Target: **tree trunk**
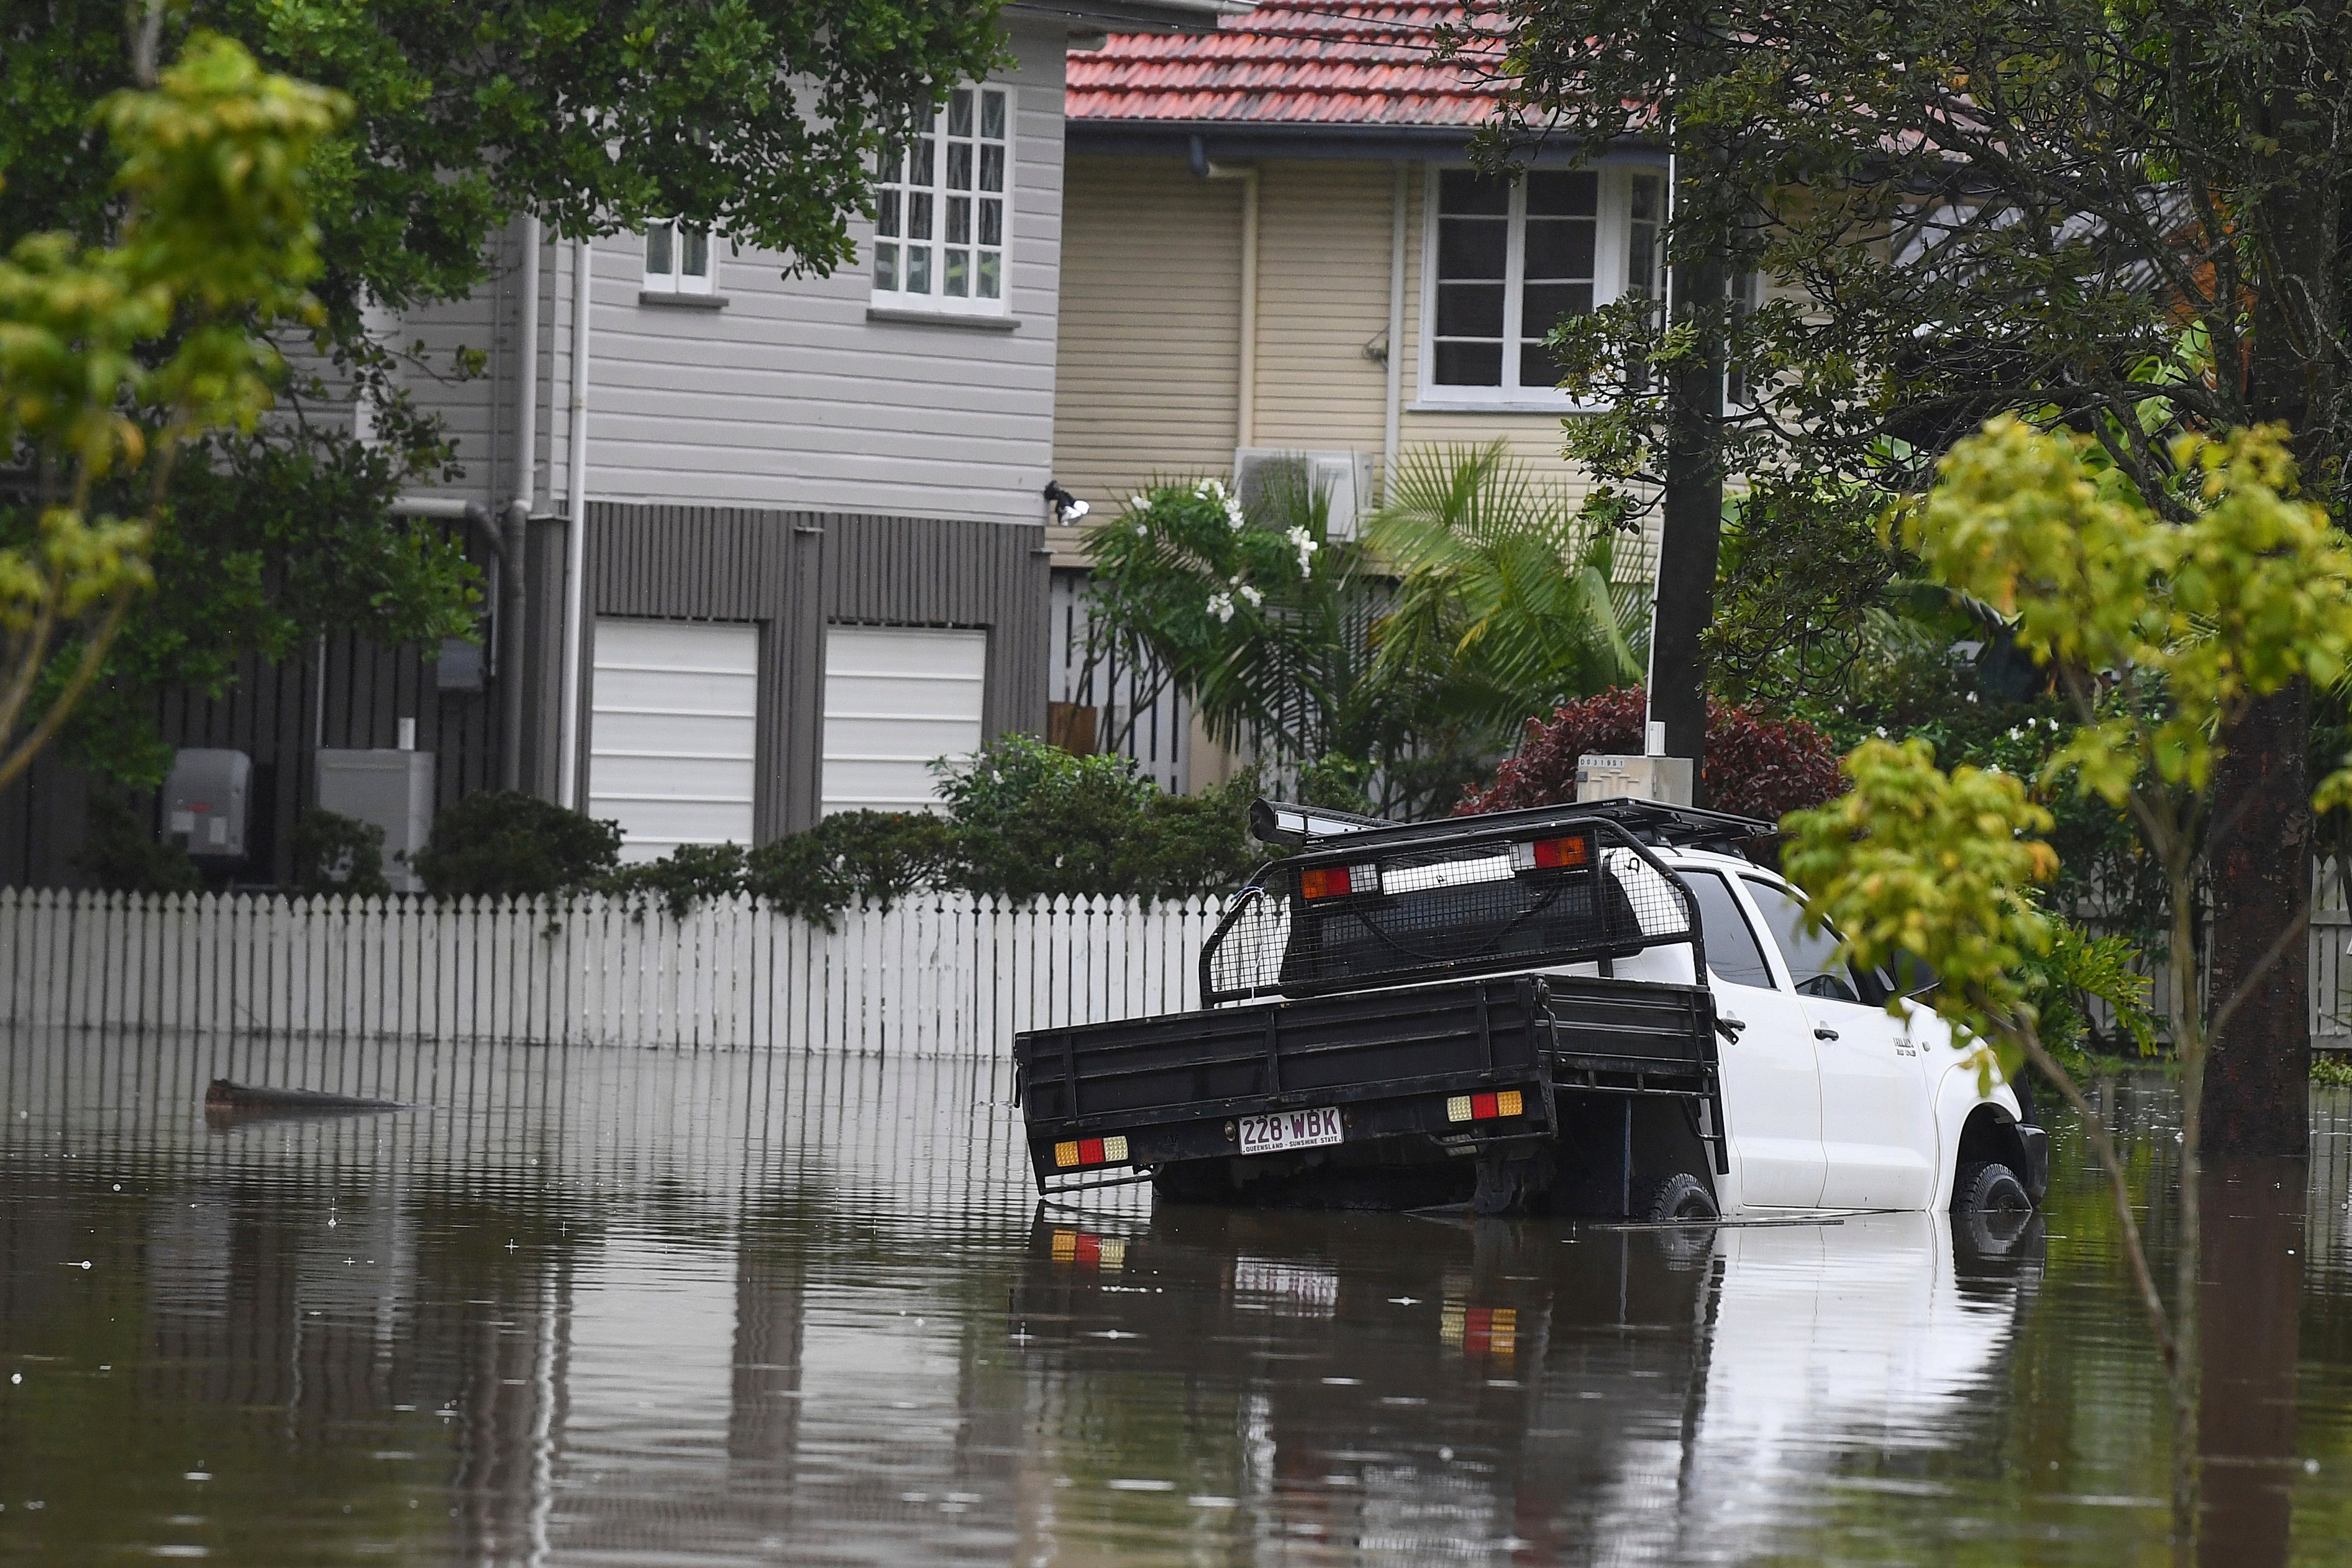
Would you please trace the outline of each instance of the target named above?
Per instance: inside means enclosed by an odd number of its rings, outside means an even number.
[[[2306,763],[2309,715],[2308,691],[2299,684],[2258,701],[2220,737],[2226,754],[2215,777],[2210,872],[2213,906],[2210,1006],[2249,988],[2244,1001],[2213,1046],[2205,1112],[2209,1149],[2217,1155],[2303,1157],[2308,1154],[2308,942],[2293,937],[2266,971],[2256,973],[2310,897],[2311,817]],[[2250,116],[2268,144],[2253,155],[2249,251],[2254,282],[2245,381],[2247,408],[2256,421],[2286,423],[2307,485],[2336,484],[2337,398],[2339,218],[2343,183],[2330,121],[2310,106],[2329,101],[2346,17],[2342,0],[2315,0],[2295,38],[2250,87]]]
[[[1660,545],[1648,685],[1648,717],[1665,725],[1664,754],[1691,759],[1695,804],[1705,805],[1706,670],[1701,638],[1712,617],[1712,591],[1717,569],[1724,495],[1720,432],[1724,364],[1721,326],[1725,286],[1724,268],[1718,254],[1710,247],[1693,261],[1677,264],[1674,286],[1674,315],[1696,326],[1703,348],[1669,374]],[[1676,192],[1677,214],[1697,207],[1697,192]],[[1680,177],[1686,187],[1703,164],[1686,154]]]
[[[2221,737],[2226,752],[2214,780],[2216,839],[2210,858],[2213,911],[2210,995],[2215,1006],[2250,983],[2248,994],[2212,1045],[2202,1110],[2206,1148],[2216,1155],[2305,1157],[2308,1152],[2308,937],[2290,935],[2265,972],[2253,972],[2303,913],[2310,890],[2311,816],[2305,756],[2308,721],[2306,693],[2299,684],[2259,701]],[[2184,959],[2176,958],[2176,973],[2188,973]]]

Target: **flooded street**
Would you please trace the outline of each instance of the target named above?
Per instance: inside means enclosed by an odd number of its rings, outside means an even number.
[[[978,1062],[495,1047],[272,1046],[74,1036],[0,1040],[0,1560],[83,1563],[178,1556],[244,1563],[2155,1563],[2165,1556],[2166,1415],[2145,1326],[2116,1267],[2113,1220],[2076,1139],[2061,1127],[2048,1214],[2014,1236],[1935,1215],[1881,1215],[1667,1234],[1562,1222],[1155,1209],[1140,1188],[1042,1207],[1031,1190],[1005,1068]],[[2209,1562],[2341,1563],[2352,1533],[2352,1100],[2321,1093],[2313,1165],[2219,1174],[2209,1215]],[[413,1101],[392,1114],[206,1121],[201,1099],[214,1076]],[[2142,1169],[2169,1157],[2163,1089],[2155,1079],[2109,1091]]]

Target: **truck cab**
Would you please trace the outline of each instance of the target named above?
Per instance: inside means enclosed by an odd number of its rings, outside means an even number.
[[[1773,1212],[2022,1206],[2038,1201],[2046,1178],[2046,1142],[2015,1088],[1888,976],[1837,963],[1835,932],[1807,931],[1800,894],[1744,851],[1772,833],[1769,824],[1656,803],[1612,801],[1399,826],[1260,802],[1257,836],[1296,852],[1265,866],[1231,902],[1201,956],[1202,1010],[1148,1019],[1034,1031],[1015,1039],[1016,1076],[1040,1188],[1150,1178],[1167,1196],[1202,1201],[1391,1207],[1467,1201],[1484,1212],[1538,1210],[1664,1221]]]

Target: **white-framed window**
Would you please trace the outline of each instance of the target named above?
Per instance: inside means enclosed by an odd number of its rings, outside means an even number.
[[[872,300],[875,305],[950,313],[1002,314],[1007,310],[1015,105],[1013,89],[992,84],[955,88],[921,132],[885,153],[877,169],[876,228],[872,261]]]
[[[645,289],[648,291],[706,294],[713,292],[715,247],[709,229],[672,221],[654,224],[646,230]]]
[[[1664,171],[1604,167],[1580,170],[1531,170],[1514,179],[1487,178],[1470,169],[1433,168],[1427,186],[1420,395],[1423,404],[1567,409],[1571,406],[1543,340],[1559,321],[1631,295],[1663,300]]]

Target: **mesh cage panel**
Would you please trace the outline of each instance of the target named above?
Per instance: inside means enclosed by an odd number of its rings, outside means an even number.
[[[1604,823],[1546,830],[1546,844],[1564,864],[1534,865],[1534,845],[1501,837],[1433,849],[1307,856],[1269,868],[1262,887],[1249,889],[1213,936],[1203,956],[1203,997],[1212,1003],[1276,993],[1295,995],[1418,979],[1625,956],[1647,947],[1689,942],[1695,910],[1682,884]],[[1356,890],[1309,899],[1301,891],[1307,874],[1344,864],[1353,871],[1338,884]]]

